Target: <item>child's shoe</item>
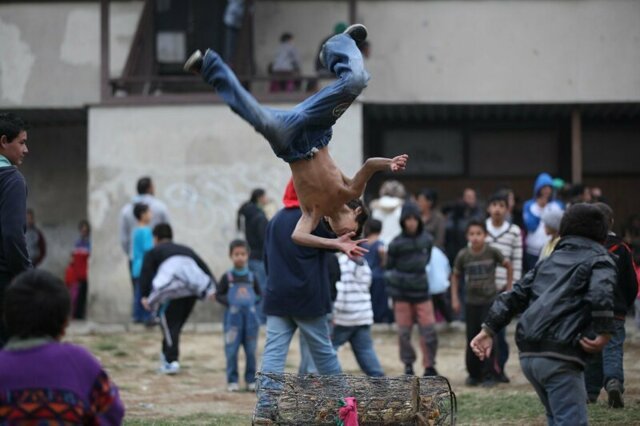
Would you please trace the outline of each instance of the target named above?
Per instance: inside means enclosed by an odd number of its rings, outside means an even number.
[[[182,68],[187,72],[189,72],[198,75],[200,75],[203,64],[203,56],[201,50],[196,50],[187,60]]]
[[[465,385],[474,387],[479,385],[481,382],[477,379],[473,377],[469,376],[465,381]]]
[[[361,24],[352,24],[342,33],[350,36],[357,44],[361,43],[367,39],[368,32],[365,26]]]
[[[406,375],[415,375],[412,364],[405,364],[404,373]]]
[[[255,392],[256,390],[256,383],[254,382],[247,384],[247,391],[251,392]]]
[[[609,407],[614,408],[623,408],[624,404],[622,396],[622,386],[619,380],[615,379],[610,379],[607,383],[605,387],[608,395],[608,403]]]
[[[180,370],[180,366],[178,362],[179,361],[174,361],[170,363],[166,362],[162,364],[158,370],[160,374],[173,375],[177,374]]]
[[[228,383],[227,390],[229,392],[239,392],[240,389],[238,383],[234,383]]]

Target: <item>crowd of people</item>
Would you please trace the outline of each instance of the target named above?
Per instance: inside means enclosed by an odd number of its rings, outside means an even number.
[[[266,340],[259,369],[268,373],[283,373],[293,334],[299,330],[305,365],[300,371],[331,375],[343,372],[335,350],[348,341],[364,374],[384,376],[370,333],[374,321],[396,324],[399,358],[406,375],[414,375],[417,355],[410,338],[417,323],[423,376],[437,376],[438,320],[465,322],[467,340],[465,355],[469,386],[489,386],[510,381],[505,372],[509,349],[503,330],[512,318],[521,314],[516,335],[522,369],[543,402],[551,425],[571,419],[586,423],[586,402],[593,402],[604,387],[610,407],[623,407],[624,373],[623,363],[624,321],[638,295],[637,271],[633,261],[640,227],[636,216],[620,238],[613,231],[613,210],[603,202],[601,191],[578,185],[569,186],[545,173],[536,178],[532,196],[519,211],[514,192],[506,188],[497,189],[483,206],[475,190],[466,187],[460,200],[439,208],[437,191],[429,188],[410,195],[399,181],[386,181],[369,209],[361,199],[367,181],[378,171],[396,172],[404,170],[409,157],[369,158],[351,180],[340,171],[327,150],[334,123],[365,87],[369,79],[358,46],[368,35],[363,25],[354,25],[324,42],[319,60],[339,79],[289,112],[259,106],[215,51],[195,52],[184,66],[212,85],[232,109],[264,135],[276,155],[291,165],[292,179],[285,190],[282,209],[269,218],[264,208],[267,194],[257,188],[238,212],[237,228],[245,237],[229,242],[230,269],[216,278],[204,260],[191,248],[175,242],[166,206],[154,196],[153,180],[145,176],[138,181],[137,196],[120,211],[120,241],[129,264],[132,286],[132,320],[152,326],[159,323],[162,333],[160,374],[180,373],[180,333],[197,300],[215,300],[224,306],[224,336],[228,391],[240,391],[237,357],[241,346],[246,354],[244,385],[248,391],[256,390],[257,338],[261,324],[265,325]],[[121,423],[124,408],[117,389],[97,360],[78,346],[61,343],[75,296],[77,317],[85,316],[90,226],[82,221],[69,275],[75,289],[67,290],[61,280],[44,271],[34,270],[26,244],[26,183],[17,169],[27,152],[25,125],[16,116],[0,115],[0,286],[0,314],[0,346],[1,403],[18,419],[33,419],[33,406],[56,421]],[[38,243],[32,245],[33,259],[45,252]],[[60,365],[81,366],[58,374]],[[20,374],[27,366],[35,367],[35,374]],[[598,359],[586,356],[603,352]]]

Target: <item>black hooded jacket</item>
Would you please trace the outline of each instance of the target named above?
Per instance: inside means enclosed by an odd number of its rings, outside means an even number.
[[[426,273],[426,266],[429,262],[433,241],[430,235],[424,231],[424,227],[418,207],[410,203],[403,205],[400,221],[403,230],[401,234],[392,240],[388,247],[386,271],[385,275],[388,283],[388,293],[394,300],[418,303],[430,298]],[[405,220],[411,216],[418,220],[418,226],[416,234],[410,236],[405,229]]]
[[[263,261],[265,233],[268,220],[264,212],[255,203],[247,202],[241,206],[238,212],[237,224],[238,230],[244,231],[247,242],[250,248],[250,259]]]
[[[517,325],[515,338],[521,357],[534,356],[543,356],[574,362],[584,367],[587,354],[581,348],[578,341],[583,335],[592,338],[597,334],[606,334],[613,331],[613,287],[616,281],[617,268],[612,258],[603,245],[586,238],[575,236],[566,236],[561,239],[552,255],[537,265],[515,284],[512,291],[501,294],[493,304],[482,327],[489,333],[494,333],[506,326],[515,315],[522,313]]]
[[[0,168],[0,284],[9,282],[13,277],[26,270],[31,268],[31,262],[27,251],[25,238],[26,226],[26,206],[27,188],[23,175],[13,166]]]
[[[628,310],[634,304],[638,290],[638,283],[633,263],[631,250],[624,242],[621,238],[613,233],[610,233],[605,242],[605,247],[616,256],[615,260],[618,270],[617,282],[614,288],[614,313],[617,318],[624,320]]]

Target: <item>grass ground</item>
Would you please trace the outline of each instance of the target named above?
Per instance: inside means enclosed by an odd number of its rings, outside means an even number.
[[[181,363],[183,367],[181,374],[170,377],[156,374],[160,344],[160,334],[158,329],[144,332],[104,335],[70,335],[68,340],[87,346],[101,361],[118,386],[127,409],[125,425],[246,425],[251,423],[251,414],[255,404],[255,394],[246,392],[230,393],[226,392],[224,355],[222,336],[217,332],[183,334],[181,345]],[[502,384],[490,389],[465,387],[464,382],[466,375],[464,364],[464,332],[459,330],[438,333],[440,344],[436,362],[440,374],[448,378],[458,399],[458,425],[546,425],[543,408],[533,390],[520,371],[517,357],[512,356],[507,365],[507,374],[511,379],[511,384]],[[602,394],[597,404],[589,406],[590,424],[595,425],[640,425],[640,343],[630,337],[625,347],[625,369],[626,379],[625,408],[621,410],[608,409],[606,403],[606,393]],[[398,359],[396,337],[392,330],[375,330],[374,337],[376,350],[387,375],[401,375],[402,366]],[[359,370],[349,347],[345,346],[338,354],[345,373],[359,374]],[[287,363],[287,371],[295,372],[299,361],[298,340],[294,337]],[[511,348],[515,352],[512,333],[510,334]]]

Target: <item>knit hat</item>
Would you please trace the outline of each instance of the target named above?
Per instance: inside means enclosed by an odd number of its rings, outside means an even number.
[[[560,210],[549,210],[551,211],[546,211],[542,213],[541,219],[544,225],[554,230],[559,231],[560,225],[564,212]]]
[[[295,189],[292,178],[288,182],[283,198],[283,203],[285,208],[296,208],[301,207]]]

